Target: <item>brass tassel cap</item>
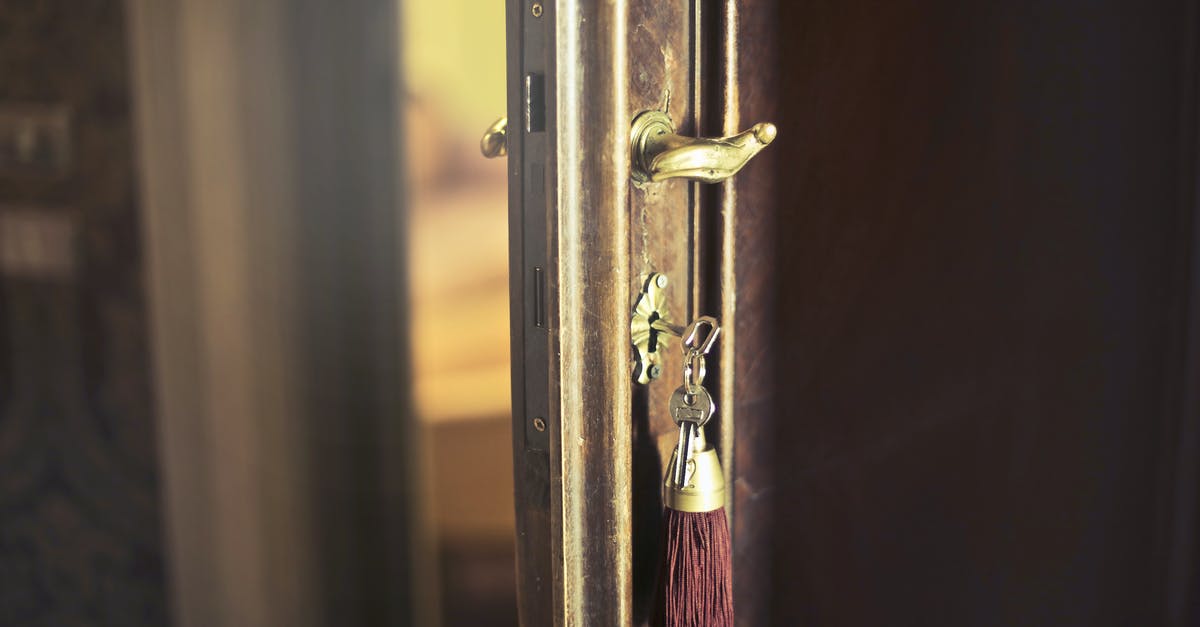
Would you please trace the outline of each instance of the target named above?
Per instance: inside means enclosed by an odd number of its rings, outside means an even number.
[[[671,509],[683,512],[707,512],[722,508],[725,503],[725,488],[724,475],[716,451],[707,442],[702,428],[697,428],[693,443],[693,454],[687,462],[687,468],[683,485],[679,485],[674,480],[679,451],[675,451],[667,468],[664,489],[664,504]]]

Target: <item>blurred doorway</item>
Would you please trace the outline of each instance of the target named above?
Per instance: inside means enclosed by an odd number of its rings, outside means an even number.
[[[517,625],[514,565],[508,318],[507,186],[505,160],[483,160],[478,151],[480,132],[505,111],[505,6],[502,0],[401,0],[401,50],[404,92],[405,163],[408,186],[411,335],[415,406],[425,454],[422,478],[426,502],[423,512],[435,542],[442,619],[445,625]]]

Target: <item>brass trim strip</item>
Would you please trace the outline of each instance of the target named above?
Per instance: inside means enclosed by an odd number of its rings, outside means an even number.
[[[730,488],[726,493],[726,512],[731,521],[735,515],[733,489],[736,465],[734,437],[737,420],[734,403],[736,368],[737,291],[736,270],[737,200],[736,182],[732,178],[722,183],[721,205],[722,223],[720,274],[721,304],[720,320],[723,326],[719,396],[723,402],[719,441],[726,483]],[[724,97],[723,134],[735,134],[740,123],[738,84],[738,50],[737,45],[738,25],[737,0],[726,0],[723,38],[724,50]]]
[[[552,378],[558,375],[558,429],[551,433],[552,476],[551,523],[555,556],[556,623],[563,625],[630,625],[632,620],[631,399],[629,324],[629,111],[627,92],[627,0],[566,0],[556,5],[556,56],[557,257],[558,261],[557,350],[552,352]]]

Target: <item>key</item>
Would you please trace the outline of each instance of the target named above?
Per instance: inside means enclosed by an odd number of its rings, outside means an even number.
[[[694,393],[689,393],[684,385],[675,390],[669,402],[669,410],[672,418],[677,425],[683,422],[693,423],[700,427],[704,426],[715,413],[715,403],[707,390],[701,386],[696,386]]]
[[[691,458],[692,441],[695,436],[695,430],[703,427],[715,412],[715,404],[707,390],[701,386],[697,386],[692,394],[686,388],[681,386],[672,395],[669,405],[672,418],[680,428],[675,471],[675,483],[680,486],[684,485],[687,461]]]
[[[690,455],[691,444],[694,437],[694,430],[696,427],[695,423],[684,421],[679,424],[680,430],[679,441],[677,447],[676,457],[674,471],[674,485],[681,487],[685,486],[687,465]]]

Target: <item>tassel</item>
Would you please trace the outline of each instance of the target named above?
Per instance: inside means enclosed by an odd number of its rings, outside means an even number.
[[[679,453],[677,449],[667,469],[665,487],[665,539],[655,624],[664,627],[732,627],[734,623],[732,588],[732,558],[730,534],[724,508],[725,490],[723,475],[716,451],[707,445],[701,428],[697,427],[683,487],[676,484],[674,479]]]

